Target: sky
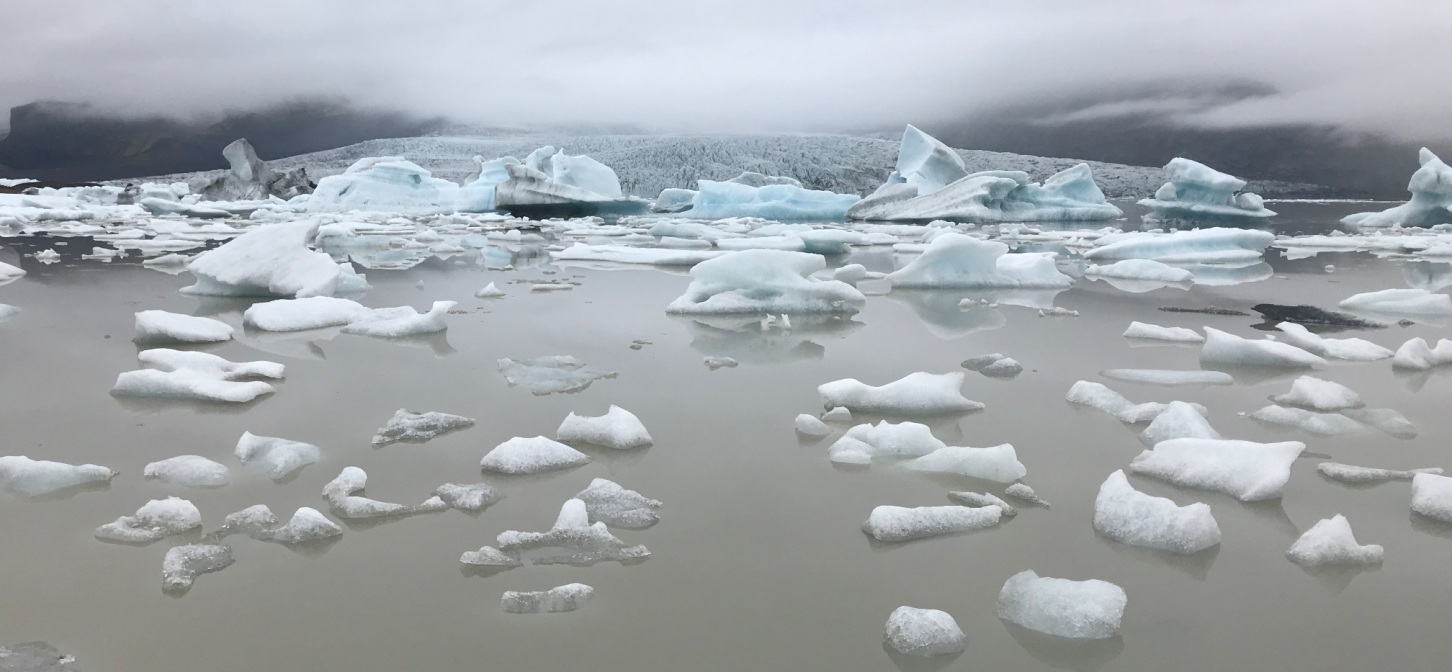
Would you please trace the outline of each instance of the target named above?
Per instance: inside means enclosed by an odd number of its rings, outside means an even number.
[[[1452,135],[1452,3],[1447,0],[912,0],[719,0],[597,2],[590,0],[453,1],[409,0],[248,0],[244,2],[47,0],[40,2],[7,1],[0,27],[0,108],[43,99],[88,102],[113,112],[186,116],[257,107],[299,98],[338,97],[366,106],[496,125],[626,124],[657,131],[837,131],[950,121],[1004,107],[1163,84],[1179,88],[1177,95],[1102,101],[1069,115],[1112,115],[1151,109],[1186,125],[1224,127],[1311,123],[1329,124],[1411,140]],[[1263,83],[1276,93],[1230,103],[1194,96],[1194,86],[1227,80]]]

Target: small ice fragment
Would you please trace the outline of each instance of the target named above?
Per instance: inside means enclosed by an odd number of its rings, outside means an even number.
[[[1109,369],[1100,374],[1111,379],[1121,381],[1166,386],[1193,385],[1232,385],[1235,379],[1228,373],[1220,371],[1187,370],[1135,369]]]
[[[921,657],[927,657],[954,654],[964,651],[967,644],[967,637],[950,614],[939,610],[900,606],[891,613],[885,627],[884,638],[887,644],[902,654]]]
[[[343,333],[371,336],[381,338],[404,338],[438,333],[447,330],[446,315],[457,303],[453,301],[435,301],[427,312],[419,313],[408,307],[389,308],[373,310],[365,316],[349,323],[342,329]]]
[[[475,297],[480,298],[498,298],[503,297],[507,294],[498,288],[495,282],[490,282],[489,284],[475,292]]]
[[[230,481],[227,467],[205,457],[194,455],[183,455],[147,464],[143,471],[144,477],[184,486],[211,488],[225,486]]]
[[[281,438],[258,436],[245,431],[234,451],[237,458],[244,464],[256,464],[265,471],[272,480],[281,481],[297,471],[320,460],[320,449],[313,445]]]
[[[1018,460],[1014,447],[1010,444],[1002,444],[997,446],[984,448],[950,446],[941,448],[923,456],[902,462],[900,466],[909,470],[940,473],[949,473],[1001,483],[1011,483],[1026,475],[1026,467]]]
[[[830,407],[842,406],[854,411],[900,415],[926,415],[981,410],[985,406],[981,403],[967,399],[960,391],[965,378],[963,371],[938,374],[918,372],[881,386],[870,386],[851,378],[826,383],[818,387],[818,392]]]
[[[198,343],[227,341],[233,337],[233,327],[217,320],[203,317],[197,317],[158,310],[148,310],[135,313],[135,335],[132,341],[143,344],[164,343]]]
[[[977,508],[960,506],[909,507],[889,506],[875,507],[863,525],[863,531],[876,540],[882,542],[900,542],[991,528],[999,523],[1002,511],[995,506]]]
[[[439,412],[415,412],[399,408],[385,426],[377,431],[371,442],[373,446],[380,447],[396,442],[422,443],[441,435],[471,427],[476,423],[473,419]]]
[[[1095,529],[1110,538],[1125,544],[1182,554],[1193,554],[1220,544],[1221,532],[1207,504],[1196,503],[1181,507],[1171,500],[1142,493],[1133,488],[1122,470],[1113,472],[1101,486],[1095,501],[1093,523]]]
[[[1206,339],[1192,329],[1180,327],[1167,327],[1135,321],[1133,321],[1130,326],[1121,336],[1128,338],[1158,340],[1183,343],[1201,343]]]
[[[536,283],[531,286],[531,292],[542,292],[565,291],[572,290],[574,286],[567,283]]]
[[[256,540],[273,541],[290,545],[302,544],[323,540],[342,535],[344,530],[316,510],[309,507],[300,507],[285,526],[278,528],[264,530],[253,535]]]
[[[229,514],[224,518],[223,525],[218,529],[208,533],[203,538],[203,543],[212,544],[219,542],[229,536],[237,534],[245,534],[255,538],[266,530],[279,526],[280,521],[267,505],[255,505],[239,511]]]
[[[1364,403],[1357,393],[1340,384],[1308,376],[1301,376],[1294,381],[1290,390],[1286,393],[1270,397],[1272,402],[1284,406],[1292,406],[1322,412],[1333,412],[1364,407]]]
[[[998,353],[991,353],[970,358],[962,362],[961,366],[966,369],[978,372],[986,376],[1009,378],[1017,376],[1023,369],[1022,365],[1015,360]]]
[[[1041,317],[1078,317],[1080,313],[1076,310],[1072,310],[1057,306],[1046,309],[1040,309],[1037,314]]]
[[[809,414],[799,414],[795,420],[795,428],[797,432],[805,436],[814,437],[824,437],[832,433],[833,429],[824,422],[816,417]]]
[[[843,424],[852,422],[853,418],[850,410],[844,407],[839,406],[831,408],[823,414],[822,418],[823,422]]]
[[[449,507],[468,512],[474,512],[481,511],[502,499],[503,495],[487,483],[479,483],[466,485],[449,483],[439,486],[435,491],[435,495],[443,501]]]
[[[1258,443],[1250,441],[1182,438],[1163,441],[1133,459],[1129,467],[1132,472],[1153,477],[1181,486],[1225,493],[1244,501],[1256,501],[1279,498],[1290,476],[1290,466],[1305,449],[1305,444],[1300,442]]]
[[[234,559],[231,547],[225,545],[195,544],[174,547],[168,550],[163,561],[163,590],[171,592],[185,591],[192,586],[196,578],[202,574],[220,571],[233,564]]]
[[[1261,422],[1292,427],[1314,434],[1325,436],[1333,436],[1362,430],[1361,424],[1343,415],[1332,413],[1318,413],[1298,408],[1291,408],[1273,405],[1268,405],[1248,415],[1250,418]]]
[[[1285,555],[1289,560],[1299,565],[1311,567],[1331,565],[1372,565],[1381,564],[1384,553],[1383,547],[1379,545],[1361,545],[1357,543],[1348,521],[1343,515],[1338,514],[1331,518],[1321,520],[1309,529],[1294,542]]]
[[[492,449],[481,461],[481,469],[507,474],[532,474],[581,466],[591,461],[590,457],[566,445],[542,436],[532,438],[514,437]]]
[[[1020,483],[1016,483],[1007,487],[1004,492],[1006,496],[1030,503],[1031,505],[1047,508],[1051,507],[1050,502],[1039,497],[1031,487],[1026,484]]]
[[[1276,326],[1280,333],[1280,340],[1322,357],[1351,361],[1372,361],[1393,357],[1392,351],[1374,343],[1361,339],[1353,338],[1339,339],[1327,338],[1311,332],[1303,325],[1290,322],[1282,322]]]
[[[862,280],[867,278],[867,270],[862,264],[849,264],[833,270],[833,279],[852,285]]]
[[[737,360],[727,357],[708,356],[703,358],[703,363],[712,371],[722,368],[734,368],[738,366]]]
[[[965,506],[980,508],[991,506],[997,506],[1004,517],[1015,517],[1018,511],[1006,501],[990,493],[979,493],[963,491],[952,491],[947,494],[949,499]]]
[[[1327,477],[1340,482],[1356,484],[1366,484],[1381,483],[1395,480],[1410,481],[1419,473],[1435,474],[1439,475],[1443,473],[1443,468],[1424,468],[1408,470],[1393,470],[1378,468],[1363,467],[1332,462],[1324,462],[1317,465],[1318,471]]]
[[[1125,591],[1115,584],[1099,580],[1075,581],[1060,578],[1040,577],[1031,569],[1012,576],[1004,585],[998,597],[995,612],[999,618],[1044,634],[1075,639],[1107,639],[1118,633],[1127,601]]]
[[[1418,430],[1406,417],[1396,410],[1387,408],[1359,408],[1342,411],[1342,415],[1369,426],[1397,438],[1404,439],[1416,438]]]
[[[587,389],[595,380],[615,378],[617,373],[593,369],[573,357],[567,356],[550,356],[524,360],[500,359],[496,363],[510,386],[521,385],[538,397],[554,393],[572,393]]]
[[[151,543],[164,537],[182,533],[201,526],[201,516],[199,510],[190,501],[175,497],[169,497],[163,500],[152,500],[138,509],[134,515],[122,517],[96,529],[95,536],[104,541],[137,544]]]
[[[1139,436],[1148,445],[1153,445],[1166,440],[1180,438],[1198,438],[1217,439],[1221,437],[1195,407],[1187,403],[1179,401],[1171,401],[1163,412],[1158,415]]]
[[[574,611],[584,606],[592,595],[594,590],[591,586],[579,583],[573,583],[542,591],[528,592],[506,591],[501,597],[501,608],[507,613],[553,613]]]
[[[1418,316],[1445,316],[1452,315],[1452,296],[1430,291],[1426,289],[1412,288],[1414,289],[1390,289],[1357,294],[1340,302],[1339,307],[1356,311]]]
[[[648,498],[635,491],[627,489],[607,479],[595,478],[586,489],[576,494],[574,498],[584,502],[590,520],[603,522],[610,526],[631,529],[642,529],[652,526],[660,520],[657,511],[662,505],[660,501]]]
[[[606,414],[601,416],[581,416],[571,412],[558,428],[556,439],[562,442],[581,442],[621,450],[634,449],[652,445],[653,440],[645,427],[638,417],[626,410],[612,404]]]
[[[362,519],[408,515],[420,513],[441,511],[449,507],[439,496],[431,497],[421,504],[413,506],[380,501],[356,495],[366,489],[367,473],[358,467],[350,466],[344,468],[337,477],[324,486],[322,494],[329,503],[330,509],[335,516],[345,519]]]
[[[881,458],[907,458],[923,456],[946,447],[945,443],[935,437],[928,426],[919,423],[905,422],[894,424],[883,420],[876,425],[862,424],[854,426],[828,448],[829,459],[833,462],[855,464],[866,464]]]
[[[93,484],[107,483],[120,472],[105,467],[92,464],[74,465],[51,461],[33,460],[25,456],[0,456],[0,490],[27,496],[38,496]]]
[[[1426,370],[1452,363],[1452,340],[1443,339],[1439,340],[1435,348],[1429,346],[1425,339],[1418,337],[1410,340],[1403,344],[1396,352],[1393,359],[1393,367],[1398,369],[1421,370]]]
[[[1413,476],[1412,483],[1412,511],[1422,516],[1445,523],[1452,523],[1452,477],[1429,473],[1420,473]]]

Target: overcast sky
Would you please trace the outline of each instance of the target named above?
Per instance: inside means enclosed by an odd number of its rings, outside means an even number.
[[[1139,101],[1085,111],[1112,115],[1123,109],[1160,109],[1191,123],[1209,125],[1329,122],[1408,138],[1446,137],[1452,129],[1452,0],[870,0],[597,1],[263,0],[200,3],[195,0],[6,0],[0,30],[0,108],[42,99],[83,101],[130,112],[205,113],[307,96],[345,96],[359,103],[495,124],[624,123],[662,130],[834,130],[950,120],[987,108],[1076,94],[1104,86],[1233,78],[1267,83],[1281,93],[1206,110],[1193,100]]]

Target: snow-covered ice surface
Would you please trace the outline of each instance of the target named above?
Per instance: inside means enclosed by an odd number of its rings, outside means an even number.
[[[556,439],[565,442],[579,442],[621,450],[635,449],[652,445],[653,440],[642,422],[633,413],[612,404],[607,413],[601,416],[584,416],[570,413],[556,431]]]
[[[179,314],[156,310],[136,312],[134,342],[147,344],[184,343],[203,343],[227,341],[233,337],[233,327],[214,319]]]
[[[1132,472],[1160,479],[1183,487],[1220,492],[1244,501],[1255,501],[1279,498],[1291,476],[1290,467],[1306,448],[1306,444],[1298,442],[1259,443],[1241,440],[1182,438],[1161,442],[1133,459],[1129,465]]]
[[[1361,545],[1356,541],[1348,520],[1343,515],[1337,514],[1331,518],[1320,520],[1297,539],[1286,553],[1287,558],[1297,564],[1309,567],[1332,565],[1378,565],[1383,561],[1384,549],[1379,545]]]
[[[284,366],[275,362],[261,361],[235,363],[209,353],[158,348],[140,352],[137,357],[141,364],[153,367],[121,373],[111,391],[114,396],[145,397],[239,403],[248,402],[276,391],[271,384],[258,380],[241,380],[248,378],[280,379],[283,375]]]
[[[479,464],[483,470],[506,474],[533,474],[576,467],[586,464],[591,460],[589,456],[562,443],[540,436],[530,438],[514,437],[500,444],[486,454]]]
[[[996,526],[1001,518],[1001,510],[994,506],[982,507],[942,506],[906,507],[883,505],[874,508],[863,525],[864,532],[878,542],[902,542],[986,529]]]
[[[76,465],[44,460],[34,460],[26,456],[0,456],[0,490],[27,496],[38,496],[93,486],[104,486],[117,476],[118,472],[109,468],[91,464]]]

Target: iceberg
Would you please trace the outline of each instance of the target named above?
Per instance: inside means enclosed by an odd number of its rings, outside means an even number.
[[[1147,259],[1167,263],[1213,263],[1217,264],[1250,263],[1261,261],[1265,249],[1275,242],[1275,235],[1265,231],[1218,227],[1177,231],[1165,234],[1136,232],[1103,236],[1095,240],[1095,247],[1085,252],[1083,256],[1090,260],[1131,259]]]
[[[1393,367],[1397,369],[1420,370],[1426,370],[1452,363],[1452,340],[1444,339],[1439,340],[1435,348],[1428,345],[1424,338],[1418,337],[1405,342],[1394,354]]]
[[[668,313],[701,315],[710,314],[767,313],[856,313],[867,298],[853,286],[836,280],[814,280],[810,276],[826,268],[824,257],[813,254],[775,250],[743,250],[700,262],[691,269],[692,280],[686,291],[665,308]]]
[[[1279,498],[1290,476],[1290,466],[1306,448],[1302,442],[1259,443],[1240,440],[1180,438],[1161,442],[1132,459],[1130,466],[1132,472],[1149,476],[1180,486],[1224,493],[1243,501],[1256,501]]]
[[[273,197],[285,200],[313,192],[313,186],[307,175],[306,168],[301,166],[279,174],[261,160],[248,140],[241,138],[227,145],[221,152],[229,163],[229,171],[194,190],[205,200],[220,201],[247,201],[266,200]]]
[[[217,572],[230,566],[235,562],[231,547],[223,545],[201,544],[192,544],[174,547],[168,550],[163,560],[162,572],[163,578],[163,591],[171,593],[183,592],[191,588],[196,578],[203,574]]]
[[[1158,340],[1181,343],[1203,343],[1206,338],[1192,329],[1180,327],[1166,327],[1132,320],[1131,326],[1121,335],[1126,338],[1150,340]]]
[[[1230,374],[1220,371],[1150,369],[1110,369],[1100,372],[1104,377],[1119,381],[1166,386],[1197,385],[1231,385],[1235,380]]]
[[[132,342],[144,344],[165,343],[199,343],[220,342],[230,340],[233,334],[233,327],[214,319],[179,314],[158,310],[148,310],[135,313],[135,335]]]
[[[6,284],[23,276],[27,273],[20,268],[0,261],[0,284]]]
[[[345,325],[371,314],[372,310],[352,300],[325,296],[315,296],[298,299],[281,299],[253,304],[244,311],[243,320],[245,325],[259,330],[278,332],[310,330]]]
[[[196,455],[183,455],[147,464],[143,471],[143,477],[150,479],[154,479],[167,483],[192,487],[213,488],[227,485],[231,480],[226,466],[204,457]]]
[[[796,431],[803,436],[812,437],[825,437],[831,434],[833,429],[817,417],[809,414],[799,414],[795,419],[794,423]]]
[[[1141,441],[1151,446],[1165,440],[1187,438],[1220,439],[1220,435],[1208,422],[1197,407],[1185,402],[1171,401],[1149,424],[1140,434]]]
[[[900,606],[891,613],[885,626],[884,637],[885,643],[901,654],[922,657],[951,655],[962,652],[967,647],[967,637],[950,614],[939,610]]]
[[[624,198],[617,176],[612,169],[587,156],[570,156],[550,145],[535,150],[521,163],[502,164],[505,178],[494,186],[493,207],[519,215],[537,211],[558,211],[562,206],[567,214],[586,215],[609,213],[630,214],[645,211],[648,202]]]
[[[926,455],[946,447],[945,443],[933,436],[930,428],[923,424],[908,422],[893,424],[883,420],[876,425],[862,424],[854,426],[828,448],[829,459],[834,462],[849,464],[867,464],[878,458],[908,458]]]
[[[572,583],[541,591],[528,592],[508,591],[504,592],[501,598],[501,609],[507,613],[559,613],[577,610],[585,605],[593,593],[593,587],[579,583]]]
[[[225,518],[221,527],[205,535],[201,542],[207,544],[213,544],[235,534],[245,534],[254,537],[264,531],[278,526],[280,522],[274,513],[265,505],[255,505],[239,511],[229,514]]]
[[[1357,543],[1348,521],[1343,515],[1338,514],[1330,518],[1319,521],[1296,540],[1285,555],[1291,562],[1308,567],[1316,567],[1332,565],[1380,565],[1385,551],[1381,545],[1361,545]]]
[[[90,485],[109,483],[119,472],[108,468],[92,464],[74,465],[57,462],[31,459],[25,456],[2,456],[0,460],[0,490],[27,496],[41,496]]]
[[[419,413],[399,408],[382,429],[377,430],[370,443],[375,447],[381,447],[397,442],[422,443],[442,435],[471,427],[475,424],[474,420],[466,417],[436,412]]]
[[[610,533],[603,522],[589,523],[586,505],[579,500],[573,499],[565,502],[555,523],[548,532],[505,531],[496,538],[497,548],[488,546],[461,555],[460,562],[469,565],[501,567],[519,566],[526,563],[540,565],[564,564],[578,566],[585,566],[611,561],[626,563],[644,560],[650,556],[650,552],[644,545],[628,546]]]
[[[994,613],[1001,619],[1044,634],[1073,639],[1107,639],[1118,633],[1128,598],[1122,588],[1112,583],[1099,580],[1075,581],[1061,578],[1039,577],[1033,570],[1025,570],[1008,579],[998,597]]]
[[[612,405],[604,416],[581,416],[571,412],[557,430],[556,440],[564,442],[577,442],[601,446],[619,450],[626,450],[648,446],[654,443],[649,433],[639,419],[627,410]]]
[[[322,178],[306,203],[306,208],[313,212],[375,211],[416,215],[458,211],[487,211],[492,209],[492,193],[488,194],[490,200],[473,209],[461,203],[460,186],[453,182],[433,177],[431,172],[401,157],[371,157],[358,160],[343,173]]]
[[[863,531],[877,541],[894,543],[986,529],[998,525],[1002,511],[995,506],[977,508],[960,506],[928,506],[911,508],[895,506],[879,506],[874,508],[863,526]]]
[[[172,535],[179,534],[202,526],[199,510],[190,501],[175,497],[169,497],[163,500],[152,500],[138,509],[134,515],[124,516],[113,522],[97,528],[94,536],[104,541],[132,544],[147,544]]]
[[[404,338],[438,333],[447,330],[446,316],[457,303],[453,301],[434,301],[428,311],[420,313],[407,306],[372,310],[361,318],[347,324],[343,329],[343,333],[371,336],[379,338]]]
[[[1272,396],[1271,401],[1282,406],[1292,406],[1320,412],[1333,412],[1364,407],[1364,403],[1357,393],[1340,384],[1308,376],[1301,376],[1294,381],[1290,390],[1284,394]]]
[[[1420,166],[1413,174],[1407,189],[1413,195],[1408,202],[1384,211],[1359,213],[1347,216],[1341,220],[1345,224],[1366,227],[1421,227],[1452,222],[1452,169],[1427,148],[1421,148],[1418,159]]]
[[[818,391],[828,408],[843,407],[854,413],[863,412],[896,415],[927,415],[975,411],[985,408],[982,403],[970,400],[963,396],[961,390],[966,374],[962,372],[935,374],[917,372],[881,386],[871,386],[851,378],[834,381],[820,385]]]
[[[1214,547],[1220,543],[1221,533],[1208,505],[1199,502],[1181,508],[1171,500],[1142,493],[1133,488],[1122,470],[1117,470],[1102,484],[1095,501],[1093,523],[1094,529],[1109,538],[1124,544],[1188,555]]]
[[[1446,523],[1452,523],[1452,477],[1429,473],[1414,474],[1412,481],[1412,499],[1411,508],[1414,513],[1430,519]]]
[[[322,452],[318,447],[310,444],[273,437],[258,436],[245,431],[233,452],[243,465],[255,465],[267,473],[272,480],[281,481],[303,468],[318,461]]]
[[[578,467],[591,461],[590,457],[566,445],[541,436],[530,438],[515,437],[495,447],[481,460],[480,466],[484,470],[513,475],[542,473],[549,471]]]
[[[1074,384],[1066,395],[1066,401],[1104,411],[1124,423],[1133,424],[1151,422],[1170,409],[1172,405],[1155,402],[1135,404],[1103,384],[1080,380]],[[1202,405],[1186,404],[1202,416],[1207,412]]]
[[[326,253],[311,250],[307,247],[316,237],[319,225],[318,220],[305,220],[300,222],[269,224],[253,229],[216,248],[200,254],[186,266],[197,279],[196,283],[181,290],[186,293],[209,296],[274,297],[297,298],[334,294],[341,273],[338,264]]]
[[[265,361],[234,363],[217,356],[206,353],[163,349],[153,349],[140,352],[137,357],[141,364],[155,367],[120,373],[111,391],[113,395],[244,403],[276,391],[269,383],[254,380],[242,381],[238,379],[257,377],[278,379],[284,375],[284,365]]]
[[[252,535],[256,540],[277,542],[287,545],[302,545],[334,538],[343,534],[343,529],[315,509],[308,507],[299,507],[287,524],[278,528],[262,530]]]
[[[1424,473],[1440,475],[1445,471],[1441,468],[1424,468],[1408,470],[1397,470],[1363,467],[1332,462],[1323,462],[1317,465],[1318,472],[1327,477],[1340,482],[1356,484],[1368,484],[1381,483],[1395,480],[1410,481],[1419,473]]]
[[[1357,338],[1338,339],[1325,337],[1312,333],[1304,326],[1290,322],[1282,322],[1275,327],[1280,331],[1279,340],[1324,358],[1351,361],[1373,361],[1393,357],[1393,351],[1366,340]]]
[[[1140,200],[1139,204],[1153,209],[1152,218],[1161,220],[1182,219],[1191,220],[1206,219],[1268,218],[1277,214],[1265,208],[1261,197],[1251,192],[1240,192],[1246,185],[1245,181],[1217,171],[1192,160],[1175,157],[1164,168],[1167,181],[1152,198]]]
[[[1012,483],[1025,476],[1028,471],[1018,459],[1014,447],[1010,444],[1002,444],[998,446],[983,448],[948,446],[936,450],[926,455],[902,462],[900,466],[915,471],[955,474],[1000,483]]]
[[[723,219],[737,217],[755,217],[780,221],[803,220],[830,221],[843,220],[851,207],[861,199],[857,195],[805,189],[799,185],[783,184],[771,184],[753,185],[731,181],[723,182],[699,179],[697,190],[691,200],[691,207],[683,212],[685,216],[704,219]]]
[[[1357,294],[1340,302],[1339,306],[1346,309],[1367,312],[1402,315],[1439,317],[1452,315],[1452,296],[1421,289],[1390,289]]]
[[[487,483],[463,484],[448,483],[440,486],[435,491],[435,495],[443,501],[449,507],[468,512],[478,512],[500,501],[504,496]]]
[[[1318,368],[1327,364],[1325,359],[1292,345],[1275,341],[1246,339],[1206,326],[1204,330],[1206,338],[1200,354],[1201,364],[1215,364],[1229,366],[1290,368]]]
[[[902,268],[887,275],[894,288],[929,289],[976,289],[987,288],[1064,289],[1074,284],[1072,278],[1058,271],[1053,253],[1029,253],[1009,254],[1007,245],[994,241],[985,241],[954,232],[938,235],[921,254]]]
[[[1107,265],[1091,265],[1086,268],[1085,275],[1119,279],[1151,281],[1165,283],[1193,283],[1194,275],[1191,271],[1175,267],[1150,259],[1124,259]]]
[[[599,478],[595,478],[586,489],[576,494],[574,498],[584,503],[591,522],[603,522],[610,526],[631,529],[644,529],[652,526],[660,520],[657,511],[663,504],[659,501],[646,497],[635,491],[627,489],[610,480]]]
[[[1000,509],[1002,517],[1015,517],[1018,511],[1006,501],[990,493],[978,493],[967,491],[950,491],[946,496],[951,500],[965,506],[979,508],[996,506]]]

